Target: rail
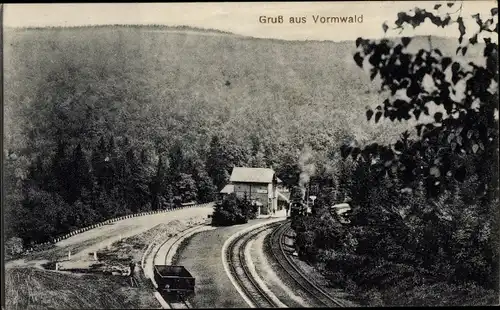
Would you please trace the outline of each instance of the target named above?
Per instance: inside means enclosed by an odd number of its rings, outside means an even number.
[[[317,301],[319,307],[346,307],[349,306],[339,299],[332,296],[314,282],[298,268],[286,252],[284,248],[285,238],[288,232],[291,231],[290,222],[288,221],[284,224],[282,224],[272,232],[269,241],[272,254],[275,259],[285,272],[307,293],[315,300]]]
[[[157,247],[157,249],[153,256],[153,265],[156,262],[161,248],[167,243],[173,240],[172,244],[169,247],[166,253],[164,258],[161,259],[165,265],[169,265],[170,263],[168,260],[169,256],[172,252],[172,250],[177,243],[181,242],[187,236],[193,232],[200,228],[201,225],[198,226],[190,227],[183,230],[173,237],[172,238],[168,238],[160,243]],[[167,300],[161,296],[171,309],[187,309],[192,308],[188,301],[181,297],[180,302],[172,302]],[[159,287],[152,276],[151,280],[155,288]]]
[[[230,270],[235,280],[248,298],[249,298],[255,307],[280,307],[261,287],[254,278],[246,263],[244,251],[250,241],[263,231],[280,224],[272,223],[243,234],[239,236],[229,243],[225,254]]]

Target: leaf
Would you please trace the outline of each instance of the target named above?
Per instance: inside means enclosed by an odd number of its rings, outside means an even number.
[[[478,42],[477,37],[478,39],[478,34],[475,34],[474,36],[469,39],[469,43],[474,45],[475,44]]]
[[[461,136],[457,136],[456,140],[459,145],[462,146],[462,137]]]
[[[444,57],[443,59],[442,57],[441,63],[443,70],[444,72],[450,64],[451,64],[452,60],[450,57]]]
[[[481,28],[483,24],[482,19],[481,21],[480,14],[478,13],[471,16],[476,20],[476,22],[479,26]]]
[[[398,12],[397,17],[397,21],[396,19],[395,24],[399,27],[401,27],[403,23],[407,20],[408,14],[407,16],[406,12]]]
[[[370,121],[370,120],[374,113],[370,108],[367,112],[366,110],[366,116],[368,121]]]
[[[434,10],[438,10],[442,5],[441,4],[437,4],[434,6]]]
[[[422,135],[421,134],[422,129],[423,125],[424,124],[420,124],[416,125],[416,127],[418,136]]]
[[[389,27],[388,27],[386,22],[384,22],[382,26],[384,33],[386,33]]]
[[[401,151],[402,151],[404,147],[404,145],[401,141],[397,141],[394,148],[396,149],[394,150]]]
[[[363,40],[361,37],[358,37],[355,42],[357,48],[358,46],[359,48],[359,46]]]
[[[376,113],[375,117],[375,121],[377,124],[380,119],[382,115],[382,111],[381,113],[380,111]]]
[[[466,45],[465,48],[464,46],[462,50],[462,54],[464,57],[466,53],[468,48],[467,47]]]
[[[491,15],[494,16],[498,14],[498,8],[492,8],[491,11]]]
[[[357,159],[357,158],[361,151],[360,148],[356,147],[352,149],[351,154],[351,155],[353,159]]]
[[[435,122],[439,123],[440,122],[442,121],[443,113],[439,112],[436,112],[434,115]]]
[[[436,178],[440,177],[440,171],[438,167],[437,166],[433,166],[432,168],[431,166],[429,173]]]
[[[450,2],[452,3],[447,3],[447,7],[451,8],[454,4],[455,3]]]
[[[473,154],[474,153],[476,153],[479,148],[479,145],[478,144],[474,144],[472,147]]]
[[[358,52],[354,55],[354,59],[357,65],[361,68],[363,68],[363,60],[364,60],[360,53]]]
[[[454,176],[457,181],[462,182],[465,180],[466,174],[466,168],[462,166],[455,171],[455,175]]]
[[[452,132],[449,136],[448,134],[447,141],[449,143],[453,142],[452,141],[455,137],[455,136]]]
[[[456,52],[457,56],[462,47],[458,46],[460,47],[457,47]],[[459,40],[461,44],[461,37]]]
[[[351,152],[352,148],[346,145],[343,145],[341,148],[341,155],[343,159],[347,158],[347,157]]]
[[[444,20],[442,22],[441,27],[443,28],[447,26],[447,24],[448,26],[451,20],[451,18],[449,14],[446,14],[446,16]]]
[[[466,30],[462,17],[458,17],[460,18],[457,18],[457,22],[459,26],[458,25],[458,29],[460,33],[459,41],[461,44],[464,34],[465,36],[465,30]]]
[[[404,47],[407,47],[411,41],[411,38],[409,37],[403,37],[401,40],[403,44]]]
[[[442,25],[442,21],[440,17],[438,16],[432,15],[434,14],[429,13],[429,16],[428,17],[432,20],[430,21],[438,27],[441,27]]]

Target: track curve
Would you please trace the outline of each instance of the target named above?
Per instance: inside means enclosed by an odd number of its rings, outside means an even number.
[[[347,305],[341,300],[332,296],[320,287],[310,279],[299,269],[286,252],[284,246],[286,237],[291,230],[290,223],[288,220],[287,222],[274,229],[269,239],[272,255],[281,267],[286,273],[303,291],[307,293],[318,307],[346,307]]]
[[[248,267],[245,258],[245,249],[250,241],[252,240],[263,231],[278,225],[277,223],[272,223],[250,231],[239,236],[230,242],[225,253],[230,270],[233,277],[245,294],[250,300],[254,307],[261,308],[275,308],[280,306],[257,282]]]
[[[204,225],[200,225],[185,229],[180,232],[174,237],[168,238],[161,243],[155,252],[153,258],[153,264],[162,264],[169,265],[170,261],[169,263],[168,257],[172,254],[174,246],[181,242],[187,236],[191,234],[195,231]],[[164,298],[165,302],[168,304],[171,309],[188,309],[192,307],[189,301],[183,299],[179,302],[175,302],[169,301]],[[161,249],[169,242],[171,242],[165,254],[160,256]]]

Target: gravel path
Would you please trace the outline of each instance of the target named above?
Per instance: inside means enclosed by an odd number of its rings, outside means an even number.
[[[195,294],[190,300],[191,304],[196,308],[248,308],[248,305],[242,298],[231,282],[225,271],[222,263],[221,250],[224,243],[229,237],[237,232],[255,224],[269,221],[266,219],[255,219],[246,224],[227,227],[220,227],[214,230],[201,232],[193,236],[187,245],[179,254],[178,264],[185,266],[196,279],[196,285]]]

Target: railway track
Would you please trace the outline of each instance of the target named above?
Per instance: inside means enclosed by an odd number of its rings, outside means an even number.
[[[342,301],[332,296],[309,278],[300,270],[285,251],[285,239],[288,233],[292,230],[288,221],[284,224],[282,224],[272,232],[269,241],[272,254],[275,259],[282,268],[294,282],[306,292],[317,305],[319,307],[346,307],[347,305]]]
[[[238,284],[245,294],[251,301],[254,307],[261,308],[274,308],[279,306],[262,288],[251,273],[246,263],[244,251],[250,241],[263,231],[280,224],[273,223],[253,230],[238,237],[229,244],[225,253],[230,270],[231,273]]]
[[[153,256],[153,260],[154,264],[162,264],[169,265],[168,258],[171,253],[172,253],[174,246],[181,242],[184,238],[186,236],[199,227],[191,227],[181,231],[177,236],[167,239],[162,242]],[[171,309],[188,309],[192,308],[191,304],[186,300],[182,298],[181,300],[177,301],[171,301],[167,299],[169,298],[164,298],[165,302],[168,304]],[[176,239],[170,244],[164,257],[158,257],[160,250],[166,243],[171,242],[174,237]]]
[[[183,301],[175,302],[167,302],[169,305],[171,309],[188,309],[192,308],[189,302],[185,300],[181,300]]]

